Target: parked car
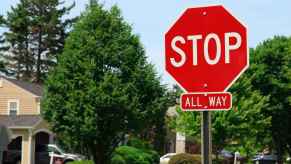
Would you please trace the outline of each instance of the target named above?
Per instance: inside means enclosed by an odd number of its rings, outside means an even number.
[[[275,164],[277,161],[277,155],[268,155],[262,154],[258,154],[254,156],[252,160],[256,163],[259,164],[263,163],[268,164]]]
[[[35,160],[37,164],[50,164],[51,155],[54,154],[56,155],[58,159],[62,159],[60,160],[65,164],[69,162],[82,160],[86,158],[85,157],[81,155],[73,154],[66,153],[56,145],[50,144],[46,145],[38,145],[35,150]],[[4,155],[3,162],[5,164],[20,164],[21,162],[21,151],[19,150],[6,150],[8,151],[4,151]]]
[[[48,157],[49,158],[48,162],[49,161],[52,154],[54,154],[59,158],[61,158],[64,164],[69,163],[67,162],[78,161],[85,159],[85,157],[81,155],[75,154],[66,153],[60,148],[56,145],[52,144],[47,144],[49,145],[40,145],[39,150],[36,150],[36,160],[40,161],[41,162],[38,162],[42,164],[42,161],[47,161],[46,158]],[[43,162],[43,164],[46,164],[46,163]]]
[[[220,151],[219,155],[224,158],[230,159],[234,158],[234,153],[231,152],[223,149],[223,150]]]
[[[160,158],[160,164],[168,164],[170,160],[173,156],[177,155],[177,153],[170,153],[166,154],[161,157]]]

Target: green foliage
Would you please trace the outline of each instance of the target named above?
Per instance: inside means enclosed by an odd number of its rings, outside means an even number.
[[[76,161],[70,162],[67,164],[93,164],[93,161],[89,161],[87,160],[85,161]]]
[[[137,35],[132,34],[132,29],[123,19],[119,9],[115,6],[109,10],[105,10],[102,6],[97,3],[92,3],[81,16],[67,39],[63,53],[60,55],[58,65],[50,74],[46,83],[44,97],[42,104],[42,113],[44,117],[50,124],[54,132],[64,140],[68,147],[73,148],[77,151],[81,151],[88,152],[89,156],[93,157],[95,163],[108,164],[112,153],[118,144],[125,139],[125,134],[129,133],[138,134],[151,131],[162,134],[163,122],[161,121],[167,108],[166,88],[160,84],[160,80],[157,76],[152,65],[147,63],[145,53]]]
[[[224,148],[234,151],[238,151],[244,155],[250,156],[267,147],[272,148],[273,144],[280,157],[287,151],[290,155],[291,151],[291,135],[290,131],[291,127],[290,95],[291,91],[291,71],[290,67],[291,63],[291,38],[283,37],[276,37],[265,41],[254,49],[250,49],[250,60],[251,65],[247,72],[238,80],[230,90],[233,95],[233,108],[227,112],[212,112],[212,131],[214,148],[218,151]],[[188,135],[195,136],[199,139],[200,129],[200,114],[196,112],[190,113],[183,113],[178,108],[179,117],[174,120],[171,126],[180,131],[184,132]]]
[[[245,74],[238,80],[230,90],[233,95],[233,106],[231,110],[226,112],[211,112],[212,116],[212,129],[214,153],[217,153],[224,148],[235,151],[238,151],[244,155],[250,156],[263,149],[267,145],[271,145],[270,125],[271,127],[271,117],[269,117],[264,114],[269,105],[269,96],[265,96],[253,87],[251,83],[255,76],[252,74]],[[179,117],[177,117],[171,125],[178,131],[184,132],[189,136],[195,136],[196,140],[200,140],[200,113],[196,112],[183,112],[178,108]]]
[[[149,150],[153,149],[153,147],[150,143],[135,137],[131,137],[128,141],[126,145],[129,146],[138,148],[144,150]]]
[[[1,54],[0,55],[0,74],[8,74],[8,71],[6,67],[8,66],[6,66],[7,64],[4,60]],[[2,15],[0,15],[0,27],[4,25],[3,24],[5,23],[5,21]],[[3,41],[3,37],[1,34],[0,39],[0,43],[4,42]]]
[[[114,155],[112,159],[111,160],[111,164],[127,164],[125,160],[126,159],[122,159],[124,158],[120,155]]]
[[[129,146],[119,146],[115,151],[113,155],[112,162],[110,163],[115,164],[124,164],[122,163],[131,164],[158,164],[159,162],[159,157],[157,152],[148,150],[144,150]]]
[[[265,117],[262,110],[268,106],[268,97],[264,97],[257,91],[251,91],[253,90],[249,84],[248,80],[245,75],[234,85],[232,89],[233,97],[233,107],[230,111],[224,112],[212,112],[212,133],[213,137],[214,153],[217,153],[224,148],[237,151],[239,150],[241,154],[248,155],[255,154],[259,150],[263,149],[266,144],[270,144],[270,134],[268,130],[270,126],[270,117]],[[177,110],[179,115],[174,121],[173,127],[189,136],[195,136],[196,140],[200,140],[200,121],[201,123],[200,113],[196,112],[187,113],[183,112],[178,108]]]
[[[1,57],[3,57],[8,64],[7,65],[8,72],[18,79],[33,81],[39,83],[40,83],[45,79],[47,72],[57,63],[57,55],[62,51],[65,39],[72,20],[73,19],[63,19],[63,16],[67,14],[74,5],[65,8],[59,0],[45,0],[41,1],[37,0],[19,0],[21,1],[8,12],[6,17],[1,17],[0,23],[6,30],[3,35],[4,36],[1,40]]]
[[[1,52],[0,56],[6,63],[6,71],[20,79],[22,73],[24,77],[25,76],[30,76],[32,68],[32,62],[33,64],[32,58],[33,58],[31,54],[28,50],[29,24],[29,13],[26,9],[28,8],[28,2],[22,0],[16,7],[12,7],[11,10],[7,14],[7,18],[2,17],[2,22],[1,27],[4,27],[8,29],[8,31],[4,33],[1,39]]]
[[[178,154],[174,156],[170,159],[169,164],[199,164],[201,163],[201,159],[200,156],[187,154],[185,153],[181,154]]]
[[[263,94],[270,97],[269,102],[270,106],[265,109],[265,115],[272,118],[271,122],[272,122],[271,130],[272,132],[273,143],[278,154],[280,159],[286,150],[291,155],[291,109],[291,95],[290,97],[291,89],[291,37],[277,36],[273,38],[266,40],[251,51],[251,59],[252,65],[250,74],[253,74],[254,77],[251,84]]]

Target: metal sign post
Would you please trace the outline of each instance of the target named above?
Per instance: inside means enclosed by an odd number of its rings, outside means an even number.
[[[201,151],[202,155],[202,164],[212,164],[212,147],[211,130],[211,113],[208,111],[204,111],[200,114],[202,115],[201,126],[201,133],[202,147]]]

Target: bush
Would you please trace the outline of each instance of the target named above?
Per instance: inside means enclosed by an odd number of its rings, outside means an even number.
[[[94,164],[93,161],[85,160],[83,161],[76,161],[70,162],[67,164]]]
[[[158,164],[159,162],[159,156],[157,152],[150,150],[144,150],[129,146],[119,146],[115,151],[111,160],[111,163],[114,164]]]
[[[184,153],[185,154],[178,154],[174,156],[170,159],[169,164],[201,164],[201,157],[197,155],[192,155]]]
[[[125,145],[129,146],[144,150],[152,150],[153,148],[153,146],[148,142],[147,142],[135,137],[133,137],[129,139],[127,144]]]
[[[111,160],[111,164],[126,164],[126,161],[121,157],[123,156],[118,155],[114,155],[112,159]]]

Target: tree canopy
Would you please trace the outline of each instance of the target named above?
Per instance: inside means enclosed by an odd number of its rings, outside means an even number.
[[[273,146],[277,152],[280,160],[286,151],[291,155],[291,94],[290,96],[291,90],[291,37],[277,36],[263,42],[251,51],[253,64],[250,74],[253,74],[255,78],[254,77],[252,81],[252,85],[257,89],[264,95],[269,96],[269,102],[270,106],[265,109],[265,115],[272,117],[271,123],[271,127],[273,142]]]
[[[62,2],[58,0],[46,0],[42,1],[36,0],[22,0],[15,6],[11,7],[11,10],[7,12],[7,17],[2,17],[2,22],[1,26],[5,29],[3,36],[1,39],[1,56],[7,65],[6,66],[10,76],[11,75],[18,79],[36,82],[37,83],[42,83],[48,72],[57,62],[57,54],[61,53],[63,48],[64,42],[73,19],[64,19],[63,16],[69,12],[74,5],[74,4],[68,7],[64,7]]]
[[[147,129],[151,131],[156,132],[161,123],[156,118],[166,112],[167,106],[163,105],[167,103],[166,90],[160,83],[160,79],[157,76],[152,65],[147,62],[144,49],[139,40],[138,36],[132,33],[132,29],[124,20],[119,9],[114,5],[110,10],[105,10],[101,4],[91,2],[74,27],[66,41],[65,47],[63,52],[59,57],[58,63],[56,67],[49,75],[45,85],[45,89],[44,98],[42,104],[43,110],[42,114],[52,127],[53,131],[58,135],[69,140],[68,144],[73,147],[75,146],[88,152],[93,158],[96,164],[104,164],[109,163],[112,153],[117,145],[123,141],[126,134],[134,134],[141,133]],[[148,130],[146,134],[151,134]]]

